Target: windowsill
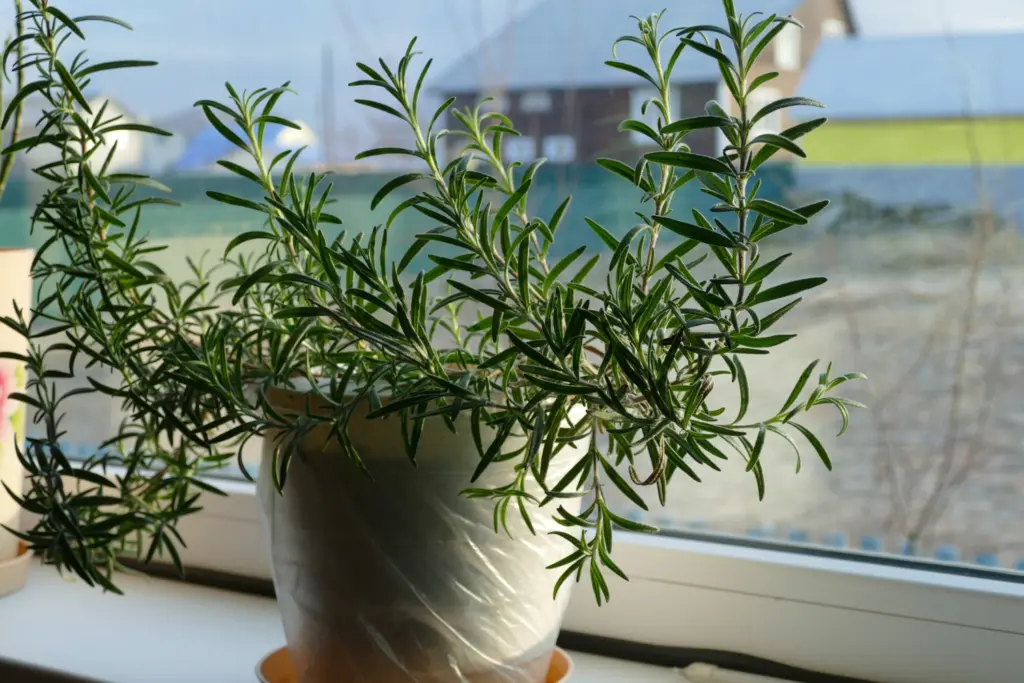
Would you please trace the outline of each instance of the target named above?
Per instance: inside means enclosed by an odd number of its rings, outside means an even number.
[[[122,576],[119,582],[125,596],[104,594],[81,583],[62,579],[53,568],[35,565],[25,589],[0,600],[0,680],[5,680],[4,661],[43,668],[73,677],[80,677],[115,683],[155,683],[199,680],[226,683],[255,683],[255,664],[265,655],[283,644],[284,638],[276,604],[272,599],[144,576]],[[679,683],[681,676],[670,670],[574,652],[575,671],[572,683]]]

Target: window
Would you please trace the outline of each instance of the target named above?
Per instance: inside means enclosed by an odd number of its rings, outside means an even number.
[[[506,93],[498,91],[493,91],[491,92],[486,92],[481,99],[487,99],[491,100],[484,106],[489,109],[501,113],[508,113],[509,109],[509,98]]]
[[[519,109],[522,113],[529,114],[536,114],[549,112],[552,107],[552,100],[551,93],[544,91],[528,91],[521,95],[519,101]]]
[[[517,161],[525,163],[533,161],[537,156],[537,146],[535,138],[528,136],[509,136],[504,139],[505,154],[508,161]]]
[[[760,110],[769,104],[781,98],[781,93],[779,89],[768,86],[762,86],[751,94],[750,103],[750,109],[755,112]],[[779,110],[768,114],[755,125],[753,132],[754,136],[766,133],[779,133],[782,129],[782,122],[783,112]]]
[[[570,163],[576,161],[576,142],[574,137],[570,135],[552,135],[544,137],[543,144],[543,156],[553,163]]]
[[[846,24],[842,19],[830,18],[823,21],[821,27],[821,32],[823,37],[841,37],[847,35],[847,28]]]
[[[651,100],[660,96],[658,91],[651,87],[634,88],[630,93],[630,118],[645,123],[657,131],[659,119],[663,118],[661,111]],[[679,87],[674,87],[671,91],[671,100],[670,105],[674,116],[678,116],[681,103],[681,91]],[[648,146],[653,144],[650,138],[642,133],[630,130],[630,140],[634,145],[643,146]]]
[[[856,35],[839,18],[821,21],[821,35],[847,38],[803,44],[799,30],[787,26],[756,68],[788,72],[751,95],[752,110],[789,95],[822,100],[827,110],[790,107],[759,120],[753,134],[776,133],[820,115],[830,123],[798,140],[808,160],[782,152],[765,165],[758,197],[796,208],[829,197],[833,204],[808,225],[763,242],[760,263],[792,253],[782,268],[796,277],[830,276],[830,284],[806,297],[771,335],[798,335],[781,350],[744,362],[757,400],[746,417],[752,421],[781,406],[810,359],[835,360],[835,372],[862,370],[872,379],[851,396],[867,404],[841,439],[835,415],[810,416],[831,456],[832,471],[801,441],[800,473],[788,442],[769,436],[763,451],[766,497],[758,502],[754,477],[736,456],[697,470],[701,484],[675,472],[664,508],[651,488],[643,489],[644,508],[612,490],[607,495],[618,515],[659,527],[661,534],[617,536],[614,558],[632,580],[611,580],[612,601],[598,611],[586,582],[577,586],[566,617],[566,630],[659,645],[740,652],[843,676],[897,683],[1015,683],[1024,675],[1024,415],[1018,407],[1024,372],[1024,309],[1018,293],[1024,261],[1020,243],[1024,108],[1009,95],[1019,91],[1024,41],[1006,27],[1024,24],[1024,3],[1003,2],[997,12],[981,1],[916,9],[882,23],[865,10]],[[280,115],[303,122],[302,131],[269,129],[270,155],[308,143],[295,171],[333,173],[335,210],[350,237],[387,222],[391,209],[421,191],[420,180],[399,187],[374,210],[369,204],[383,179],[421,171],[418,157],[395,157],[399,171],[356,166],[353,157],[368,148],[410,148],[416,141],[394,116],[353,106],[348,82],[365,77],[352,63],[400,54],[411,35],[435,62],[421,92],[423,127],[448,93],[498,93],[490,109],[532,116],[521,137],[504,136],[505,162],[549,159],[532,181],[528,213],[549,220],[564,196],[574,197],[557,235],[572,247],[552,256],[552,264],[582,244],[588,249],[560,278],[571,276],[594,253],[603,257],[589,277],[600,286],[614,250],[589,229],[584,217],[600,222],[619,240],[652,208],[627,180],[580,162],[605,157],[635,162],[651,140],[615,129],[624,112],[654,127],[659,112],[641,104],[656,94],[638,77],[603,66],[611,46],[590,42],[600,22],[587,0],[463,2],[420,13],[412,0],[393,0],[354,12],[351,3],[311,0],[281,14],[272,0],[220,0],[201,22],[179,2],[152,0],[111,11],[136,29],[90,59],[157,59],[163,64],[146,77],[95,72],[95,93],[108,93],[131,123],[149,122],[176,134],[160,146],[133,129],[118,132],[118,171],[151,170],[183,206],[153,208],[143,215],[142,229],[170,248],[151,257],[178,278],[189,272],[185,259],[215,254],[239,234],[263,229],[259,213],[213,203],[204,192],[215,188],[257,201],[259,194],[215,164],[236,157],[191,102],[204,97],[225,99],[224,80],[250,88],[292,80],[299,94],[282,97]],[[228,497],[203,496],[203,511],[182,522],[186,564],[269,578],[253,490],[233,461],[214,476]],[[0,248],[41,244],[41,234],[22,229],[43,186],[28,170],[53,159],[30,155],[16,164],[0,209]],[[88,458],[123,416],[116,401],[82,395],[69,401],[68,456]],[[706,101],[729,102],[714,65],[699,73],[687,51],[671,94],[674,118],[703,116]],[[676,195],[671,216],[689,222],[693,207],[727,222],[695,182]],[[388,236],[396,261],[434,219],[409,213]],[[616,0],[622,35],[650,8],[637,0]],[[693,0],[669,1],[664,26],[690,26]],[[726,375],[714,378],[719,404],[734,416],[739,397]],[[709,141],[700,154],[717,157],[728,141],[702,132],[686,139]],[[260,443],[251,441],[241,461],[253,472],[260,462]],[[639,46],[621,44],[617,59],[642,65]],[[659,258],[682,242],[662,230]],[[722,275],[713,253],[694,272]],[[38,120],[40,101],[33,95],[24,125]],[[435,128],[456,129],[454,118],[442,114]],[[639,479],[651,474],[649,462],[636,462]],[[562,108],[562,92],[573,92],[575,107]],[[599,54],[597,65],[575,59]],[[961,94],[973,94],[967,114]],[[914,60],[930,54],[924,70]]]
[[[795,25],[789,24],[781,31],[775,44],[775,64],[778,69],[786,71],[793,71],[801,69],[802,57],[802,29]]]

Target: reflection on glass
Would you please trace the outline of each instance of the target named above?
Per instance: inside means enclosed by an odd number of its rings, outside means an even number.
[[[762,196],[796,201],[828,195],[838,200],[813,227],[774,245],[779,254],[791,252],[791,272],[835,273],[826,293],[808,298],[788,320],[798,338],[770,364],[747,365],[767,413],[782,404],[806,357],[829,357],[872,378],[857,397],[870,407],[843,440],[828,445],[836,468],[829,474],[818,461],[797,463],[783,441],[764,453],[769,495],[758,503],[753,480],[737,460],[725,464],[722,474],[703,469],[701,485],[681,479],[671,508],[623,509],[667,529],[694,529],[1024,569],[1024,538],[1017,523],[1024,513],[1023,426],[1013,391],[1024,373],[1019,234],[1024,186],[1024,37],[1024,6],[1010,17],[1005,3],[860,0],[746,0],[740,10],[791,13],[805,24],[757,66],[781,74],[768,98],[800,94],[829,102],[831,123],[805,139],[809,162],[782,157],[767,170]],[[219,94],[226,78],[250,88],[292,80],[300,95],[282,103],[285,115],[303,122],[302,130],[270,130],[270,151],[306,146],[306,168],[336,170],[337,213],[350,225],[376,225],[413,190],[397,193],[373,213],[368,200],[386,178],[403,170],[392,158],[352,161],[363,148],[407,145],[406,132],[385,118],[359,112],[344,84],[359,77],[354,60],[398,53],[413,34],[437,61],[429,85],[435,102],[454,95],[459,106],[490,96],[524,134],[507,142],[506,158],[550,160],[532,190],[537,214],[548,215],[566,194],[574,195],[574,211],[565,227],[594,252],[605,249],[581,223],[584,214],[624,233],[640,200],[632,188],[592,164],[603,155],[630,161],[643,153],[643,137],[616,130],[623,117],[641,118],[645,90],[626,74],[601,66],[629,14],[643,15],[669,6],[665,25],[715,23],[720,9],[716,0],[673,3],[642,0],[508,0],[499,3],[387,1],[366,5],[336,0],[300,0],[283,12],[270,0],[220,1],[215,12],[198,0],[142,3],[129,9],[107,0],[95,9],[125,16],[138,29],[133,38],[94,58],[152,57],[164,63],[157,71],[107,84],[98,79],[93,99],[108,99],[129,121],[150,122],[176,134],[164,140],[121,132],[114,159],[119,168],[153,173],[184,206],[149,211],[148,224],[156,241],[170,245],[157,259],[173,278],[188,275],[187,259],[218,252],[235,234],[260,227],[248,214],[207,200],[202,190],[245,191],[215,163],[234,153],[190,101]],[[27,170],[48,160],[30,152],[20,159],[0,211],[0,247],[30,245],[29,209],[44,187]],[[704,58],[677,68],[676,105],[685,117],[701,114],[708,99],[725,101],[717,68]],[[88,456],[121,417],[116,406],[91,396],[77,401],[67,427],[81,457]],[[763,121],[764,132],[782,130],[800,120],[798,109]],[[417,225],[399,220],[390,244],[400,254]],[[710,134],[690,140],[695,151],[710,154],[723,143]],[[708,209],[710,199],[691,192],[677,202]],[[40,104],[29,99],[24,123],[34,125]],[[479,46],[465,35],[489,35]],[[260,450],[252,441],[248,461]]]

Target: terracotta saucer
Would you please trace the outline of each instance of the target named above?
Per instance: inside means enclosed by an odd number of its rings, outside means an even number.
[[[14,593],[21,589],[27,582],[32,556],[25,543],[19,543],[19,551],[17,556],[8,561],[0,562],[0,597]]]
[[[271,653],[261,660],[256,670],[257,680],[261,683],[299,683],[292,669],[287,648],[283,647]],[[553,654],[547,678],[546,683],[567,683],[571,676],[573,668],[572,660],[562,649],[556,648]]]

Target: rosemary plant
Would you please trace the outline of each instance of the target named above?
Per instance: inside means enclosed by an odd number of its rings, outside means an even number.
[[[13,49],[18,59],[22,59],[24,55],[23,41],[21,39],[23,35],[23,24],[21,18],[22,8],[22,0],[13,0],[13,6],[15,14],[15,36],[5,41],[4,48],[8,53]],[[10,108],[10,133],[7,146],[12,147],[19,141],[23,119],[24,102],[20,101]],[[0,198],[4,193],[13,168],[17,153],[16,151],[6,151],[0,155]],[[24,71],[18,71],[16,77],[16,91],[20,92],[24,87]],[[3,97],[3,79],[0,79],[0,111],[5,109]],[[5,119],[1,128],[8,128],[8,120]]]
[[[794,336],[774,332],[801,294],[826,282],[824,278],[771,281],[786,258],[762,261],[762,240],[812,219],[828,202],[790,209],[758,196],[757,169],[781,150],[803,157],[796,140],[825,122],[822,118],[776,134],[752,135],[756,123],[776,110],[815,102],[791,97],[751,111],[751,93],[778,74],[751,77],[751,65],[792,18],[737,14],[731,0],[724,0],[726,25],[659,29],[660,15],[637,20],[638,32],[616,42],[641,45],[649,63],[607,62],[656,87],[657,126],[626,120],[621,129],[642,133],[658,148],[633,166],[606,158],[598,163],[644,192],[637,220],[620,239],[607,227],[585,219],[611,254],[588,256],[582,247],[556,260],[549,255],[571,209],[568,197],[551,216],[531,216],[529,194],[541,161],[523,168],[502,158],[502,139],[518,134],[510,120],[481,106],[453,111],[457,129],[438,129],[452,101],[425,115],[419,104],[431,62],[417,69],[414,41],[395,66],[358,64],[366,78],[351,85],[378,91],[382,98],[356,101],[406,122],[414,135],[415,147],[366,150],[361,157],[400,153],[418,159],[422,170],[388,181],[371,201],[374,208],[398,188],[414,182],[418,192],[394,208],[385,224],[328,239],[324,230],[337,225],[326,175],[294,173],[301,150],[266,157],[263,143],[267,125],[296,126],[273,112],[288,86],[239,93],[228,84],[226,101],[198,101],[210,122],[252,162],[219,164],[252,183],[257,200],[210,191],[211,199],[257,214],[264,227],[234,237],[213,269],[194,265],[194,279],[175,283],[155,264],[142,222],[146,207],[170,201],[145,189],[166,190],[143,175],[110,172],[102,140],[116,131],[164,134],[91,107],[81,93],[100,72],[150,65],[139,60],[90,64],[83,54],[65,58],[65,45],[93,21],[122,23],[107,17],[70,17],[47,0],[30,0],[21,59],[4,54],[6,69],[33,76],[7,108],[35,94],[48,104],[37,134],[7,149],[50,146],[60,158],[33,170],[49,187],[33,213],[33,226],[47,235],[34,267],[41,298],[32,310],[2,321],[31,340],[29,392],[18,397],[32,409],[46,436],[29,439],[21,458],[32,484],[20,504],[39,517],[21,536],[48,561],[110,591],[120,556],[169,556],[179,567],[177,522],[198,509],[199,495],[215,489],[205,476],[238,455],[244,441],[275,429],[274,484],[282,488],[302,436],[325,424],[356,467],[364,467],[346,432],[352,419],[394,419],[413,462],[425,420],[441,420],[454,430],[457,416],[468,414],[480,459],[475,478],[495,460],[516,460],[515,478],[497,489],[466,488],[465,495],[493,500],[496,533],[511,514],[553,514],[563,526],[567,551],[557,584],[588,574],[599,603],[610,596],[605,569],[626,578],[612,559],[613,530],[657,531],[619,515],[608,502],[611,489],[646,508],[639,491],[651,486],[665,505],[673,476],[695,480],[733,453],[745,461],[761,497],[766,492],[761,457],[767,439],[805,440],[828,468],[830,457],[800,416],[824,404],[839,410],[845,430],[853,403],[831,392],[857,375],[815,374],[810,363],[777,413],[751,418],[744,355],[765,355]],[[81,392],[105,394],[121,402],[128,418],[92,458],[72,463],[62,448],[64,401]],[[711,101],[704,116],[679,120],[670,108],[673,72],[683,50],[696,50],[717,61],[738,113]],[[404,256],[389,258],[388,233],[397,216],[414,211],[425,224]],[[318,407],[296,416],[276,412],[267,391],[301,383]],[[712,217],[672,206],[674,193],[691,182],[718,201]],[[706,127],[721,131],[729,145],[715,158],[690,152],[685,136]],[[90,375],[88,387],[61,393],[53,382],[93,368],[108,370],[109,382]],[[741,404],[734,415],[715,405],[716,384],[737,383]],[[437,152],[447,136],[460,136],[465,149],[445,164]],[[547,475],[554,458],[577,459],[557,482]],[[566,510],[563,499],[582,496],[588,501],[579,515]],[[707,280],[693,273],[706,258],[719,272]],[[512,452],[504,446],[511,434],[527,435],[526,446]],[[409,272],[423,253],[433,263],[429,271]],[[590,443],[583,451],[564,447],[582,438]],[[527,491],[537,483],[545,494],[540,500]]]

